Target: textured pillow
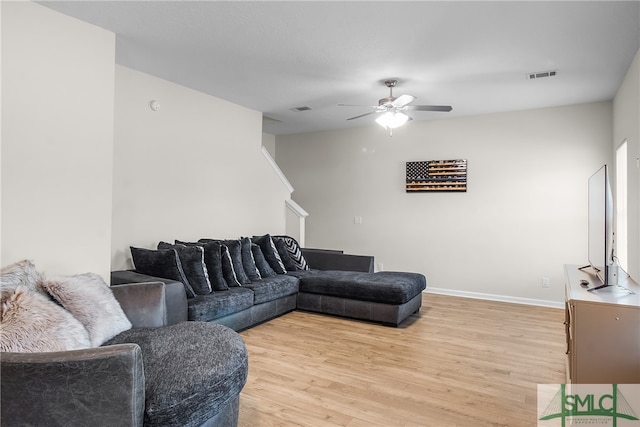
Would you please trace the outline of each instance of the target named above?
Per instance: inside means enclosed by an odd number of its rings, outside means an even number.
[[[251,284],[251,281],[245,271],[242,257],[241,240],[225,240],[221,243],[228,247],[230,256],[232,261],[237,280],[242,284]]]
[[[42,352],[63,351],[90,348],[89,334],[83,325],[71,314],[44,295],[27,289],[26,287],[19,286],[14,290],[3,291],[0,300],[0,352]]]
[[[176,244],[180,244],[201,246],[204,250],[204,262],[207,268],[207,270],[212,289],[212,291],[221,291],[228,290],[228,287],[224,278],[222,270],[221,244],[215,241],[205,242],[183,242],[176,240]]]
[[[51,296],[80,322],[88,332],[90,341],[92,347],[97,347],[122,332],[131,329],[132,325],[106,283],[101,276],[91,273],[84,274],[43,281],[43,287]]]
[[[187,278],[182,268],[176,249],[158,250],[153,250],[141,248],[130,247],[134,266],[137,272],[157,277],[175,280],[183,283],[187,298],[192,298],[196,295]]]
[[[274,242],[281,259],[287,271],[298,271],[297,265],[293,261],[289,253],[286,245],[284,240],[273,237]]]
[[[272,269],[278,274],[286,274],[286,269],[279,255],[276,247],[270,235],[268,234],[262,236],[252,236],[252,242],[257,244],[261,249],[265,259],[269,264]]]
[[[243,268],[248,278],[252,281],[261,279],[260,273],[256,265],[254,257],[251,248],[252,243],[250,238],[244,236],[241,240],[241,253]]]
[[[171,249],[176,249],[182,268],[191,286],[197,295],[207,295],[211,293],[212,289],[207,268],[204,261],[204,250],[201,246],[177,244],[172,244],[160,241],[158,245],[158,250]]]
[[[284,243],[288,257],[295,267],[296,270],[309,270],[310,268],[303,255],[299,245],[297,241],[293,238],[289,236],[273,236],[273,239],[276,243],[276,247],[284,262],[287,257],[283,255],[282,244],[278,245],[279,241],[280,242]],[[288,271],[290,269],[285,265]]]
[[[256,267],[257,267],[262,278],[272,277],[278,275],[271,267],[265,258],[260,247],[256,244],[252,244],[251,248],[252,252],[255,262]]]
[[[231,257],[228,247],[225,245],[221,245],[222,268],[224,277],[226,282],[229,287],[240,287],[241,283],[237,279],[236,274]]]
[[[23,286],[27,289],[33,291],[44,292],[39,284],[43,281],[43,276],[37,272],[34,264],[28,260],[23,260],[4,267],[0,270],[0,290],[15,290],[19,285]]]

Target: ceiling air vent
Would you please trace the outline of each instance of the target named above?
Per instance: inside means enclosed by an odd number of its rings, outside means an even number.
[[[536,79],[556,76],[557,72],[558,71],[555,70],[551,71],[546,71],[530,73],[527,74],[527,79],[531,80]]]
[[[291,111],[298,112],[306,111],[311,110],[311,108],[307,106],[300,106],[302,107],[297,107],[291,108]]]

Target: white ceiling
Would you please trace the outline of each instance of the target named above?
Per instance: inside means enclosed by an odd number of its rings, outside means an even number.
[[[414,120],[423,120],[611,100],[640,45],[640,1],[408,1],[277,1],[44,1],[43,5],[112,31],[117,35],[115,62],[265,113],[264,131],[275,135],[360,126],[375,126],[374,115],[351,121],[345,119],[370,111],[367,107],[339,107],[339,103],[372,106],[389,93],[382,81],[390,77],[400,80],[394,95],[411,94],[418,98],[413,104],[452,104],[452,113],[413,112]],[[558,70],[555,77],[528,81],[527,72]],[[310,111],[295,112],[290,109],[306,106]]]

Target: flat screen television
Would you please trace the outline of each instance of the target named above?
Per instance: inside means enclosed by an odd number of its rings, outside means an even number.
[[[588,260],[601,282],[599,288],[617,284],[617,270],[614,259],[613,200],[607,165],[604,165],[589,178],[588,183]]]

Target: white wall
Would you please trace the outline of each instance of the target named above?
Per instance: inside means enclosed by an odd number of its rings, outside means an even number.
[[[276,139],[275,135],[267,134],[268,133],[263,133],[262,145],[266,148],[270,155],[275,159],[275,149]]]
[[[160,240],[196,240],[203,237],[236,238],[242,235],[283,233],[285,229],[285,200],[291,196],[262,154],[262,118],[260,113],[152,76],[116,65],[116,89],[113,214],[112,265],[113,270],[131,267],[129,246],[154,248]],[[157,112],[149,108],[150,100],[157,100],[161,106]]]
[[[34,2],[0,2],[2,13],[2,183],[1,265],[5,265],[26,258],[34,261],[38,269],[50,275],[95,272],[108,279],[110,267],[111,211],[115,40],[112,33],[60,14]]]
[[[612,107],[610,102],[591,104],[434,121],[412,122],[390,136],[377,125],[363,128],[276,137],[276,159],[295,189],[293,198],[308,211],[306,243],[309,247],[339,248],[351,253],[374,255],[385,270],[405,270],[425,273],[429,287],[473,293],[492,294],[532,300],[563,301],[563,263],[587,264],[587,179],[602,164],[611,162]],[[468,191],[464,193],[431,193],[409,194],[405,192],[405,161],[468,159]],[[543,276],[552,279],[549,289],[541,286]],[[362,225],[354,225],[354,215],[362,217]]]
[[[628,272],[636,281],[640,281],[640,172],[638,163],[640,156],[640,50],[636,56],[623,81],[613,102],[613,143],[614,151],[626,138],[628,157],[627,171],[628,193],[627,197],[628,209],[628,245],[627,249],[629,258]]]

